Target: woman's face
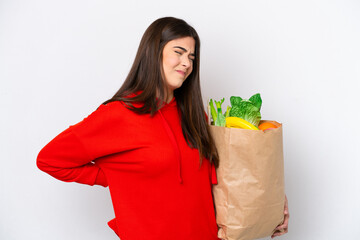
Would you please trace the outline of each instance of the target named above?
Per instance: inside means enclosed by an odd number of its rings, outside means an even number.
[[[195,56],[195,42],[194,38],[190,37],[185,37],[169,41],[164,47],[162,57],[163,68],[165,79],[166,85],[167,83],[168,90],[172,91],[180,87],[185,80],[190,74],[193,68],[193,63]]]

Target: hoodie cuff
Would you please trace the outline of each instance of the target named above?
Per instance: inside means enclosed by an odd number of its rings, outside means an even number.
[[[97,185],[100,185],[104,187],[107,187],[108,186],[107,179],[102,169],[100,167],[95,181],[96,186]]]

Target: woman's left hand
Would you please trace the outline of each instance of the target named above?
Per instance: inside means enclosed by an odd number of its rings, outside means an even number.
[[[272,238],[283,235],[284,234],[288,232],[288,224],[289,218],[288,203],[286,195],[285,196],[284,214],[284,220],[282,224],[278,225],[275,229],[275,231],[271,237]]]

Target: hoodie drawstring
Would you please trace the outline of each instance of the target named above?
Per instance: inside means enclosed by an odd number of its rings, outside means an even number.
[[[178,144],[177,143],[175,136],[169,125],[165,119],[160,109],[159,112],[159,113],[164,124],[163,124],[172,144],[174,148],[177,161],[178,167],[178,174],[179,182],[182,183],[183,183],[181,171],[181,156]]]

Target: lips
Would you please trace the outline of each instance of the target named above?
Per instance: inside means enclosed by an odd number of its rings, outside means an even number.
[[[179,70],[177,70],[175,71],[184,76],[185,76],[185,71]]]

